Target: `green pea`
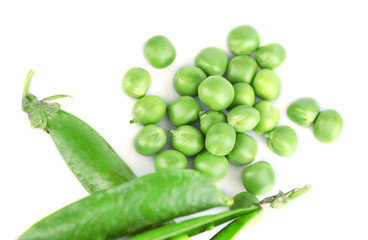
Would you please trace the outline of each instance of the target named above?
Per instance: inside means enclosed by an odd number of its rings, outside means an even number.
[[[190,96],[182,96],[169,104],[167,110],[168,117],[170,121],[173,125],[177,127],[182,125],[191,123],[197,120],[198,119],[198,115],[201,110],[201,106],[200,105],[196,99]]]
[[[231,31],[228,36],[227,41],[230,51],[236,55],[249,54],[253,53],[258,47],[260,43],[260,37],[256,29],[248,25],[243,25],[238,27],[237,27],[232,30]]]
[[[272,70],[268,69],[261,69],[256,75],[253,81],[253,87],[256,95],[260,98],[264,100],[273,100],[277,99],[280,93],[281,87],[281,83],[280,79],[276,73]]]
[[[244,105],[239,105],[231,110],[228,114],[227,116],[227,120],[230,125],[233,126],[236,132],[244,132],[252,130],[258,123],[260,119],[260,115],[257,109],[254,108],[250,106]]]
[[[194,169],[208,176],[215,181],[219,181],[225,177],[228,171],[228,162],[225,156],[217,156],[205,150],[198,154],[194,162]]]
[[[260,120],[257,126],[253,129],[256,133],[263,134],[269,131],[270,131],[276,127],[279,121],[280,115],[279,111],[276,105],[269,101],[264,100],[259,102],[254,105],[254,108],[258,110],[260,114]]]
[[[244,82],[250,84],[251,84],[256,73],[258,67],[256,61],[251,57],[247,55],[240,55],[242,56],[237,56],[232,59],[229,63],[229,65],[227,71],[227,79],[232,83]]]
[[[145,69],[137,67],[133,67],[128,70],[125,75],[122,82],[122,88],[125,94],[133,98],[139,99],[140,98],[144,96],[147,92],[151,82],[151,77],[149,73]]]
[[[282,65],[286,58],[286,52],[282,45],[281,45],[277,43],[271,43],[263,46],[258,49],[257,50],[255,55],[257,63],[258,63],[261,68],[275,69],[276,68]]]
[[[163,129],[157,125],[155,124],[151,124],[142,128],[136,136],[134,142],[134,146],[137,152],[142,155],[148,156],[153,155],[157,153],[163,148],[166,143],[167,139],[166,135]]]
[[[336,141],[340,135],[341,132],[343,127],[343,120],[342,116],[336,111],[331,109],[320,112],[314,124],[313,129],[314,136],[319,140],[325,143],[330,143]]]
[[[224,156],[230,153],[233,148],[235,144],[236,138],[236,133],[233,127],[226,123],[216,123],[210,127],[207,133],[205,140],[205,146],[208,151],[213,154],[219,156]]]
[[[164,170],[181,169],[185,169],[187,165],[187,159],[184,154],[176,150],[166,150],[161,152],[155,157],[154,162],[154,166],[157,172],[158,171]]]
[[[295,151],[297,146],[297,136],[293,129],[288,126],[278,126],[271,131],[265,134],[265,137],[267,137],[267,144],[270,149],[271,150],[278,155],[282,157],[288,157],[292,155]]]
[[[161,35],[157,35],[157,36],[152,37],[146,41],[143,47],[143,53],[145,58],[150,65],[156,68],[162,69],[170,65],[174,60],[176,56],[176,51],[174,47],[170,41],[166,37]]]
[[[226,123],[227,121],[226,116],[223,112],[219,111],[210,110],[206,111],[201,111],[199,114],[200,124],[200,128],[203,134],[206,135],[209,128],[216,123],[223,122],[221,123]]]
[[[134,118],[131,122],[132,123],[137,122],[144,126],[150,124],[157,123],[162,120],[164,116],[166,108],[166,104],[163,99],[159,97],[150,95],[149,96],[145,96],[140,99],[134,104],[133,108],[133,112]]]
[[[203,149],[204,145],[204,138],[200,131],[194,127],[189,125],[184,125],[179,127],[175,130],[168,129],[167,132],[171,133],[172,135],[172,139],[171,141],[173,148],[183,153],[184,155],[189,156],[193,156],[197,154]]]
[[[233,198],[234,202],[229,208],[231,209],[229,210],[234,210],[242,208],[247,208],[254,204],[258,204],[259,202],[258,198],[252,193],[248,192],[240,192]]]
[[[246,167],[243,171],[241,176],[242,180],[244,186],[247,191],[254,194],[258,196],[261,195],[267,194],[273,187],[275,183],[275,174],[273,169],[271,165],[268,163],[264,161],[259,161],[261,162],[254,163],[253,165]]]
[[[178,70],[174,76],[173,80],[173,84],[176,91],[179,95],[187,95],[192,96],[194,97],[198,95],[198,87],[201,82],[205,79],[207,78],[207,76],[205,72],[199,68],[198,67],[190,66],[184,66]]]
[[[208,47],[203,49],[199,52],[195,58],[195,65],[200,68],[208,75],[223,75],[225,72],[227,67],[228,61],[228,59],[226,53],[222,50],[218,48],[214,47]]]
[[[198,91],[199,98],[202,103],[206,106],[213,110],[220,111],[225,109],[230,106],[233,101],[234,97],[234,89],[231,83],[226,79],[220,76],[210,76],[203,81],[199,86]]]
[[[245,165],[250,163],[254,161],[257,153],[257,145],[254,139],[250,136],[246,134],[242,133],[236,133],[236,141],[234,146],[232,150],[227,156],[228,161],[233,164],[237,166]]]
[[[316,119],[319,113],[320,109],[320,107],[316,100],[312,98],[308,97],[304,97],[297,100],[292,103],[287,109],[287,114],[290,119],[291,120],[296,123],[302,126],[308,126],[312,124]]]
[[[232,103],[228,109],[228,111],[235,107],[240,105],[244,105],[253,106],[255,99],[255,94],[253,89],[252,86],[247,83],[240,82],[233,85],[234,91],[234,98]]]

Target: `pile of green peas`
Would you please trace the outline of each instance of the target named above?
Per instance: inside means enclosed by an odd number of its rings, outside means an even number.
[[[228,49],[236,56],[229,60],[227,54],[221,49],[214,47],[203,48],[195,57],[193,66],[182,66],[173,77],[174,90],[181,96],[166,105],[165,101],[157,96],[146,95],[151,83],[151,76],[146,70],[136,67],[129,69],[123,79],[122,88],[128,96],[138,99],[133,108],[133,122],[137,122],[144,126],[135,137],[134,146],[137,152],[146,156],[156,155],[154,165],[156,171],[187,168],[187,157],[194,157],[194,169],[217,181],[222,179],[227,175],[229,162],[237,166],[248,165],[255,160],[257,153],[257,142],[245,132],[252,131],[267,138],[267,145],[270,150],[281,157],[289,157],[295,152],[298,140],[295,132],[290,126],[278,126],[280,115],[279,109],[272,101],[280,97],[281,81],[274,69],[282,65],[286,58],[286,52],[282,45],[274,42],[260,46],[260,37],[256,29],[248,25],[242,25],[231,30],[227,37]],[[292,104],[288,110],[288,117],[304,126],[315,121],[314,134],[321,141],[330,142],[337,139],[342,127],[342,121],[329,119],[338,117],[329,111],[315,113],[315,106],[310,102],[302,100]],[[244,168],[241,178],[245,189],[252,195],[264,195],[271,190],[275,182],[275,174],[271,165],[263,160]],[[150,65],[160,69],[169,66],[175,59],[176,51],[169,39],[160,35],[148,39],[143,47],[144,56]],[[175,128],[164,131],[158,124],[166,113],[170,122]],[[171,145],[173,149],[161,151],[167,142],[166,132],[172,134]],[[196,128],[193,123],[198,122],[200,127]],[[207,108],[202,109],[200,102]]]

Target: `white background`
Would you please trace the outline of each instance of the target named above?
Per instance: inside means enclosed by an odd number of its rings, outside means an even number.
[[[277,173],[277,182],[271,194],[275,194],[278,189],[286,191],[309,183],[313,187],[309,193],[291,203],[282,210],[273,210],[266,213],[258,224],[244,229],[239,239],[367,239],[367,182],[367,102],[366,97],[368,52],[366,1],[310,1],[181,1],[0,1],[0,99],[1,109],[0,122],[1,155],[0,176],[0,239],[14,239],[33,223],[56,210],[88,194],[69,170],[48,135],[40,130],[30,129],[27,115],[21,111],[21,92],[27,72],[32,68],[37,70],[30,91],[41,98],[56,94],[70,94],[74,99],[60,100],[63,109],[75,114],[96,129],[116,150],[139,176],[153,171],[153,157],[143,157],[136,153],[133,147],[133,138],[142,126],[135,124],[130,126],[131,110],[135,100],[123,94],[120,84],[126,70],[134,66],[141,66],[152,74],[152,83],[148,93],[160,96],[168,103],[178,97],[172,86],[172,78],[176,70],[184,65],[193,64],[196,53],[204,47],[215,46],[223,49],[231,56],[226,44],[226,38],[229,31],[238,25],[247,24],[254,26],[260,32],[261,44],[272,42],[282,43],[287,52],[287,61],[276,70],[282,81],[282,94],[275,102],[281,113],[280,124],[290,125],[297,133],[299,139],[297,151],[292,157],[284,159],[275,155],[267,148],[263,137],[250,133],[257,141],[259,149],[256,161],[263,160],[270,162]],[[334,108],[344,116],[344,127],[339,140],[331,144],[325,144],[315,140],[311,128],[300,127],[289,120],[286,115],[286,108],[293,100],[305,96],[315,97],[323,109]],[[164,70],[152,69],[145,60],[142,53],[142,45],[149,37],[162,33],[171,40],[178,52],[174,63]],[[228,177],[218,183],[224,193],[230,197],[244,190],[239,177],[243,168],[230,166]],[[208,239],[220,228],[192,238]],[[171,127],[166,119],[159,124],[165,128]]]

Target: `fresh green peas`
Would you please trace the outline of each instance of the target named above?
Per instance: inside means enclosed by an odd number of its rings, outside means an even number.
[[[261,162],[254,163],[253,165],[246,167],[243,171],[241,176],[242,180],[244,186],[247,191],[254,194],[258,196],[263,195],[267,193],[273,188],[275,181],[275,174],[273,169],[270,164],[264,161],[259,161]]]
[[[256,29],[248,25],[243,25],[233,29],[229,34],[227,39],[227,43],[230,50],[230,51],[236,55],[250,54],[254,52],[258,47],[260,43],[260,37]]]
[[[314,124],[313,129],[314,136],[319,140],[325,143],[330,143],[336,141],[340,135],[343,125],[343,120],[342,116],[336,111],[331,109],[320,112]]]
[[[184,154],[176,150],[166,150],[161,152],[155,157],[154,162],[154,166],[157,172],[158,171],[164,170],[181,169],[185,169],[187,165],[187,159]]]
[[[173,84],[175,89],[178,94],[183,96],[186,95],[192,96],[194,97],[198,95],[198,87],[201,82],[205,79],[207,78],[207,76],[205,72],[201,69],[197,67],[191,66],[184,66],[178,70],[174,76],[173,80]]]
[[[144,96],[147,92],[151,82],[151,77],[149,73],[145,69],[137,67],[132,67],[134,68],[129,69],[125,75],[122,82],[122,88],[125,94],[133,98],[139,99],[140,98]]]
[[[308,97],[304,97],[299,99],[295,101],[288,107],[287,112],[288,117],[294,122],[302,126],[308,126],[312,124],[314,122],[318,115],[320,110],[320,107],[317,101],[312,98]]]
[[[183,153],[184,155],[189,156],[193,156],[200,152],[203,149],[204,145],[204,138],[202,134],[199,130],[192,126],[188,125],[184,125],[179,127],[175,130],[168,129],[167,132],[171,133],[172,135],[172,144],[173,148]]]
[[[151,66],[161,69],[166,67],[170,65],[172,63],[176,56],[176,51],[174,47],[170,41],[166,37],[161,35],[158,35],[151,38],[146,41],[143,47],[143,53],[145,58]]]
[[[191,123],[197,120],[198,119],[198,115],[201,110],[201,106],[200,105],[196,99],[190,96],[182,96],[169,104],[167,110],[168,117],[170,121],[173,125],[177,127],[182,125]]]
[[[234,202],[229,208],[231,209],[229,210],[234,210],[242,208],[247,208],[254,204],[258,204],[259,202],[258,198],[252,193],[248,192],[240,192],[233,198]]]
[[[276,105],[269,101],[264,100],[259,102],[254,105],[254,108],[258,110],[260,114],[260,120],[257,126],[253,129],[256,133],[263,134],[275,128],[279,121],[280,115],[279,111]]]
[[[235,144],[236,138],[236,133],[233,127],[226,123],[216,123],[210,127],[207,133],[205,140],[205,146],[208,151],[213,154],[219,156],[224,156],[230,153],[233,148]]]
[[[239,105],[231,110],[228,114],[227,116],[227,120],[230,125],[233,126],[236,132],[245,132],[253,129],[259,123],[260,117],[258,110],[250,106],[244,105]]]
[[[270,149],[271,150],[278,155],[282,157],[288,157],[292,155],[295,151],[297,146],[297,136],[293,129],[288,126],[278,126],[271,131],[265,134],[265,137],[267,137],[267,144]]]
[[[236,141],[234,146],[231,152],[227,155],[227,160],[228,158],[229,162],[237,166],[244,165],[248,164],[254,161],[257,153],[257,145],[254,139],[250,136],[246,134],[242,133],[236,133]]]
[[[235,107],[240,105],[244,105],[253,106],[255,99],[255,94],[253,89],[252,86],[247,83],[240,82],[233,85],[234,91],[234,98],[232,103],[228,109],[229,110],[230,110]]]
[[[272,69],[276,68],[282,65],[286,58],[286,52],[282,45],[281,45],[277,43],[271,43],[263,46],[258,49],[257,50],[255,56],[257,62],[261,68],[265,68]]]
[[[230,106],[233,101],[234,97],[234,89],[231,83],[226,79],[220,76],[210,76],[203,81],[199,86],[198,91],[199,98],[202,103],[206,106],[213,110],[220,111],[225,109]]]
[[[225,72],[227,67],[228,61],[228,59],[226,53],[222,50],[218,48],[214,47],[208,47],[203,49],[199,52],[195,58],[195,65],[200,68],[208,75],[223,75]]]
[[[163,148],[166,143],[167,139],[167,137],[163,129],[157,125],[155,124],[150,124],[142,128],[136,136],[134,142],[134,146],[137,152],[142,155],[148,156],[153,155],[157,153]]]
[[[194,164],[194,169],[208,176],[215,181],[219,181],[225,177],[228,171],[228,162],[225,156],[217,156],[213,154],[212,154],[206,150],[205,150],[200,153],[199,153],[195,159]]]
[[[159,123],[157,122],[161,121],[164,116],[166,108],[166,104],[162,98],[156,96],[148,95],[150,96],[145,96],[140,99],[134,104],[133,108],[133,112],[134,118],[131,122],[131,123],[138,122],[142,125],[144,126],[150,124]]]
[[[280,93],[281,87],[281,83],[280,79],[276,73],[272,70],[270,69],[261,69],[256,75],[253,81],[253,87],[256,95],[260,98],[264,100],[269,100],[269,101],[277,99]]]
[[[223,112],[219,111],[210,110],[206,111],[202,111],[199,113],[200,123],[200,128],[203,134],[206,135],[209,128],[216,123],[223,122],[221,123],[226,123],[227,121],[226,116]]]
[[[240,55],[242,56],[237,56],[232,59],[229,63],[227,71],[227,79],[232,83],[244,82],[250,84],[251,84],[256,73],[258,67],[256,61],[251,57],[247,55]]]

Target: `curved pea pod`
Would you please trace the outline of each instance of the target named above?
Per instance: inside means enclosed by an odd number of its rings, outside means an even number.
[[[302,126],[308,126],[312,124],[316,119],[320,111],[320,107],[317,101],[312,98],[308,97],[304,97],[306,98],[301,98],[297,100],[290,104],[290,105],[287,109],[287,114],[290,120]]]
[[[147,92],[151,83],[151,76],[148,71],[142,68],[137,67],[133,67],[128,70],[123,79],[122,84],[122,88],[125,94],[133,98],[134,98],[138,99],[144,97]]]
[[[288,126],[279,126],[277,127],[271,131],[265,134],[265,137],[267,137],[267,144],[270,150],[271,150],[278,155],[282,157],[288,157],[292,155],[295,151],[297,146],[297,136],[293,129]]]
[[[314,136],[319,140],[326,143],[330,143],[336,141],[340,135],[341,132],[343,127],[343,120],[342,116],[336,111],[331,109],[320,112],[314,124],[313,129]]]
[[[205,210],[213,207],[230,205],[232,201],[225,196],[219,191],[218,187],[207,178],[195,171],[191,170],[178,170],[174,171],[163,171],[150,174],[135,179],[116,187],[100,191],[67,206],[41,220],[28,229],[18,240],[33,240],[51,239],[55,240],[64,239],[76,239],[80,240],[99,239],[108,239],[121,237],[144,228],[151,225],[161,223],[167,220]]]

